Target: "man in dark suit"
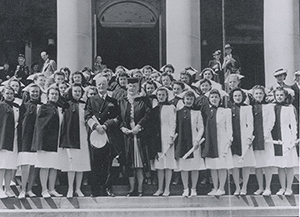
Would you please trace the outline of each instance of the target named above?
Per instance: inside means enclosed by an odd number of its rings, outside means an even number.
[[[97,95],[92,97],[87,101],[85,115],[85,119],[88,124],[90,133],[95,130],[100,134],[107,133],[108,137],[108,142],[101,148],[91,147],[91,174],[90,178],[92,191],[93,196],[104,196],[102,195],[114,196],[111,192],[111,165],[113,159],[116,154],[115,148],[112,143],[114,142],[112,136],[111,137],[112,132],[106,128],[103,124],[108,120],[116,118],[118,114],[117,105],[117,100],[108,96],[107,93],[108,83],[106,77],[97,77],[96,82],[96,86],[98,91]]]
[[[241,70],[241,64],[238,56],[237,55],[233,55],[232,52],[233,47],[229,44],[226,44],[224,50],[225,48],[225,55],[224,60],[222,65],[222,69],[226,68],[225,69],[225,76],[224,80],[226,80],[227,76],[230,74],[240,74]]]

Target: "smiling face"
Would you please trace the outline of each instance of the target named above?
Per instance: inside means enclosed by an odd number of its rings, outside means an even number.
[[[119,80],[119,85],[122,87],[126,87],[127,83],[128,80],[126,76],[121,76],[123,77],[119,77],[118,82]]]
[[[237,90],[238,91],[234,91],[233,95],[233,99],[234,103],[238,104],[242,103],[243,99],[243,95],[241,91]]]
[[[41,77],[38,77],[35,83],[41,87],[44,87],[46,82],[46,78],[43,76],[39,76]]]
[[[276,102],[281,103],[283,103],[284,102],[286,97],[284,91],[285,90],[276,90],[275,93],[275,98]]]
[[[186,74],[181,74],[180,77],[180,81],[186,84],[189,84],[190,80],[189,76]]]
[[[107,93],[108,86],[108,82],[106,78],[104,77],[100,77],[100,78],[96,80],[96,87],[99,93],[103,95]]]
[[[173,93],[175,96],[182,93],[183,91],[182,87],[178,84],[174,84],[173,87]]]
[[[74,74],[73,76],[73,80],[75,84],[81,84],[82,80],[82,76],[79,74]]]
[[[211,85],[207,82],[205,82],[200,85],[200,89],[203,94],[207,93],[211,88]]]
[[[147,95],[151,95],[154,91],[155,90],[155,86],[152,84],[147,84],[146,87],[146,91]]]
[[[16,81],[11,81],[10,86],[15,92],[15,93],[19,93],[18,92],[20,88],[20,86],[18,82]]]
[[[237,78],[238,77],[232,76],[230,76],[228,82],[229,88],[232,90],[238,87],[239,83],[240,83]]]
[[[185,96],[184,98],[184,102],[185,106],[190,107],[192,107],[194,103],[195,97],[191,96]]]
[[[209,103],[210,101],[211,105],[218,107],[220,102],[220,100],[221,100],[219,95],[215,93],[211,94],[210,93],[209,99]]]
[[[163,76],[162,79],[162,85],[168,87],[171,85],[171,80],[169,76]]]
[[[276,76],[275,77],[278,83],[280,83],[284,82],[284,81],[286,77],[286,75],[285,74],[281,74]]]
[[[64,82],[65,79],[64,76],[60,75],[55,75],[55,78],[54,76],[55,83],[60,83]]]
[[[10,102],[14,101],[14,94],[13,90],[6,88],[5,87],[3,94],[3,96],[5,100]]]
[[[259,102],[262,102],[264,98],[265,95],[263,90],[259,89],[254,89],[253,94],[254,99]]]
[[[81,87],[75,86],[77,87],[72,87],[72,95],[75,100],[79,100],[82,96],[82,91]]]
[[[64,83],[60,83],[58,86],[59,90],[61,95],[63,96],[67,88],[67,85]]]
[[[38,100],[40,95],[40,89],[37,87],[31,87],[29,91],[29,95],[31,100]]]
[[[57,102],[59,98],[59,94],[58,90],[54,89],[50,89],[48,93],[48,100],[52,102]]]
[[[129,83],[127,86],[127,88],[128,94],[133,96],[137,94],[138,94],[139,90],[139,83]]]
[[[206,70],[203,74],[203,79],[206,79],[211,80],[213,77],[212,72],[207,70],[207,72]]]
[[[166,90],[158,90],[156,95],[159,102],[165,102],[167,99],[167,94]]]

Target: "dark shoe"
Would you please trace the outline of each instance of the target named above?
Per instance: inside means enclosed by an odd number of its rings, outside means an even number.
[[[135,192],[133,191],[127,193],[127,197],[130,197],[135,196]]]
[[[105,189],[107,196],[114,197],[115,196],[114,193],[112,193],[110,189],[107,188]]]

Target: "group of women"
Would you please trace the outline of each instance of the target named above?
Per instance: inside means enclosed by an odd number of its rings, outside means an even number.
[[[272,92],[272,102],[267,102],[267,94],[264,86],[256,85],[249,92],[239,88],[240,75],[234,74],[226,79],[228,92],[224,92],[221,85],[213,80],[214,70],[207,68],[201,72],[201,81],[195,81],[194,69],[188,67],[181,73],[177,82],[173,77],[174,69],[173,65],[166,65],[161,73],[148,66],[140,70],[127,71],[124,67],[118,67],[115,73],[106,68],[94,77],[94,80],[106,78],[108,86],[108,95],[115,97],[118,101],[119,117],[106,121],[97,131],[101,132],[116,126],[124,138],[119,141],[124,150],[120,152],[124,157],[118,157],[125,160],[119,163],[124,167],[129,180],[130,188],[127,196],[135,195],[135,179],[139,180],[137,194],[143,196],[143,179],[149,175],[151,170],[157,170],[158,189],[153,196],[169,196],[171,179],[173,171],[180,172],[184,190],[182,195],[186,197],[197,196],[196,189],[200,170],[210,170],[213,184],[213,188],[207,195],[221,196],[225,194],[225,185],[228,171],[232,173],[235,185],[234,195],[246,195],[250,171],[255,171],[258,187],[254,194],[267,196],[271,195],[271,187],[272,174],[277,167],[281,187],[276,195],[291,195],[294,169],[298,167],[299,160],[297,154],[297,117],[290,92],[282,86],[276,87]],[[44,75],[37,75],[33,82],[22,90],[21,83],[16,79],[12,79],[3,87],[0,105],[0,182],[4,180],[5,188],[0,190],[0,198],[15,196],[10,187],[10,181],[18,166],[21,168],[22,186],[19,198],[34,197],[32,190],[35,168],[40,168],[41,197],[62,196],[55,189],[57,169],[68,173],[68,187],[67,197],[84,196],[80,189],[84,171],[90,171],[89,139],[84,116],[86,101],[98,93],[93,84],[92,73],[88,71],[71,73],[70,86],[66,81],[67,77],[63,70],[54,74],[54,83],[45,88]],[[240,187],[240,169],[242,173],[243,183]],[[75,190],[72,188],[76,179]],[[93,127],[89,131],[97,130]]]

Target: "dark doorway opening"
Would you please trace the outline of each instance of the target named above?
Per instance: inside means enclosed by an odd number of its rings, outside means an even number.
[[[157,69],[158,69],[159,65],[159,27],[158,23],[152,28],[114,28],[102,27],[98,22],[97,33],[97,54],[102,56],[103,63],[113,70],[119,65],[122,65],[129,69],[137,68],[141,68],[146,65],[150,65]]]
[[[233,54],[238,56],[240,60],[242,69],[241,72],[245,77],[242,81],[242,88],[248,89],[252,88],[255,84],[265,85],[264,58],[263,29],[263,1],[259,0],[225,0],[225,41],[233,46]],[[201,20],[201,38],[202,42],[201,53],[202,68],[207,67],[209,59],[212,59],[212,53],[216,50],[222,50],[222,1],[218,0],[209,0],[211,1],[201,0],[200,7]]]

